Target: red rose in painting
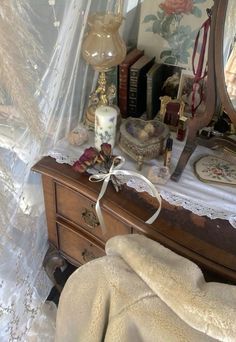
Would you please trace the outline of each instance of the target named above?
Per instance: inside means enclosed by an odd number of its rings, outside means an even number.
[[[193,8],[193,1],[191,0],[165,0],[165,2],[159,5],[161,9],[169,15],[174,14],[178,14],[183,13],[187,14],[191,12]]]

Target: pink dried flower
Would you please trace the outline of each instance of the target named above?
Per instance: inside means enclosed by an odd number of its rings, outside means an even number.
[[[79,161],[77,161],[73,164],[73,168],[76,172],[83,173],[87,170],[87,166],[83,163]]]
[[[83,154],[86,158],[88,160],[95,160],[99,153],[97,149],[93,147],[92,147],[85,149],[84,154]]]
[[[105,155],[103,156],[109,157],[111,156],[112,150],[111,145],[107,143],[103,143],[101,146],[101,153]]]
[[[104,163],[105,162],[105,158],[103,154],[100,152],[96,161],[98,164]]]
[[[95,167],[96,164],[99,164],[108,172],[111,166],[113,159],[111,145],[107,143],[103,143],[101,146],[101,151],[99,152],[96,148],[92,147],[85,149],[84,153],[80,156],[79,160],[75,162],[73,166],[74,170],[79,172],[82,173],[86,171],[89,168],[93,166]]]
[[[79,158],[79,162],[84,164],[88,166],[90,166],[94,164],[95,163],[94,159],[90,159],[86,158],[87,157],[83,155]]]
[[[88,159],[85,155],[86,154],[84,154],[80,156],[79,161],[79,162],[83,163],[85,163],[89,160]]]
[[[80,163],[84,163],[85,165],[90,166],[96,163],[96,161],[98,157],[99,153],[96,148],[92,147],[85,149],[84,153],[80,156],[79,161]]]

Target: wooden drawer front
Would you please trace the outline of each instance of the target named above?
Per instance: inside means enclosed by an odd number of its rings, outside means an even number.
[[[77,192],[72,190],[57,183],[56,184],[56,210],[58,214],[68,219],[76,224],[85,226],[89,226],[92,228],[96,227],[99,223],[96,216],[94,207],[94,203],[87,198]],[[84,216],[87,210],[88,214]],[[90,213],[91,219],[88,218]]]
[[[59,249],[67,255],[72,258],[79,263],[82,264],[97,258],[105,255],[105,251],[100,247],[94,244],[78,233],[68,228],[58,224],[58,233]]]
[[[119,221],[109,213],[103,211],[104,219],[107,227],[107,231],[103,232],[98,220],[95,210],[95,203],[90,200],[82,195],[59,184],[56,184],[56,201],[57,213],[63,217],[69,220],[77,225],[81,226],[89,232],[100,239],[100,240],[105,242],[111,237],[117,235],[121,235],[131,233],[131,228],[126,225],[126,224]]]

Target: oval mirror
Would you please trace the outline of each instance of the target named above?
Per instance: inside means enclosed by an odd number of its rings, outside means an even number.
[[[225,77],[225,82],[229,98],[235,110],[236,110],[236,4],[235,0],[228,0],[228,2],[225,19],[223,50],[224,73]]]
[[[232,122],[234,127],[236,127],[236,46],[235,42],[236,24],[236,0],[214,0],[214,4],[209,13],[211,13],[211,21],[210,34],[208,48],[208,69],[207,84],[209,97],[208,95],[206,99],[206,109],[203,115],[195,115],[189,122],[186,143],[179,159],[176,168],[171,176],[171,180],[178,181],[186,164],[197,145],[201,142],[197,137],[197,132],[202,128],[207,126],[215,114],[219,112],[219,108],[223,108]],[[216,140],[217,144],[220,141],[221,146],[230,144],[230,150],[235,151],[235,145],[234,138],[223,138]],[[210,144],[206,144],[211,148]],[[229,75],[229,68],[230,70],[230,78]]]

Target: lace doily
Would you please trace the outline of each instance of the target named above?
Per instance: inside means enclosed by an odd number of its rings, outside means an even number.
[[[164,190],[160,190],[161,197],[172,205],[177,206],[181,206],[186,209],[189,210],[195,214],[201,216],[206,216],[212,219],[218,218],[228,220],[235,229],[236,227],[236,215],[232,215],[232,213],[220,209],[222,208],[213,208],[207,205],[206,202],[202,202],[198,200],[197,203],[194,199],[181,196],[171,192]],[[147,186],[145,183],[138,179],[128,179],[125,177],[119,176],[119,180],[124,184],[125,183],[130,187],[135,189],[138,192],[147,192],[151,195]]]
[[[197,215],[202,216],[206,216],[212,219],[218,218],[230,220],[230,217],[233,224],[233,215],[229,212],[224,211],[219,208],[212,208],[209,206],[207,206],[205,202],[195,201],[192,197],[191,199],[186,197],[180,196],[169,191],[161,190],[160,193],[162,198],[171,204],[177,206],[181,206]],[[131,180],[125,179],[127,180],[122,180],[129,186],[134,189],[138,192],[148,192],[148,188],[145,183],[142,182],[137,179],[129,179]],[[235,217],[236,220],[236,214]],[[236,223],[235,226],[236,229]]]
[[[175,206],[181,206],[199,216],[206,216],[212,219],[221,219],[228,220],[235,229],[236,227],[236,188],[224,186],[217,186],[200,182],[195,176],[193,170],[193,162],[204,154],[213,152],[203,147],[198,146],[197,150],[191,158],[183,173],[181,180],[177,183],[170,180],[164,185],[156,185],[163,199]],[[80,156],[86,147],[93,146],[93,143],[89,143],[85,146],[70,146],[65,138],[59,142],[57,146],[47,154],[55,159],[59,163],[65,163],[72,165]],[[129,179],[123,175],[118,177],[122,184],[126,184],[138,192],[146,192],[150,194],[147,185],[139,179],[135,178]],[[123,155],[126,159],[125,169],[136,171],[136,165],[130,158],[126,156],[116,147],[114,154],[119,155]],[[173,156],[172,160],[174,166],[176,164],[179,156],[183,147],[179,142],[175,141],[175,151],[173,151]],[[142,174],[146,176],[148,166],[153,165],[153,163],[160,163],[160,161],[152,161],[145,164],[142,170]]]

